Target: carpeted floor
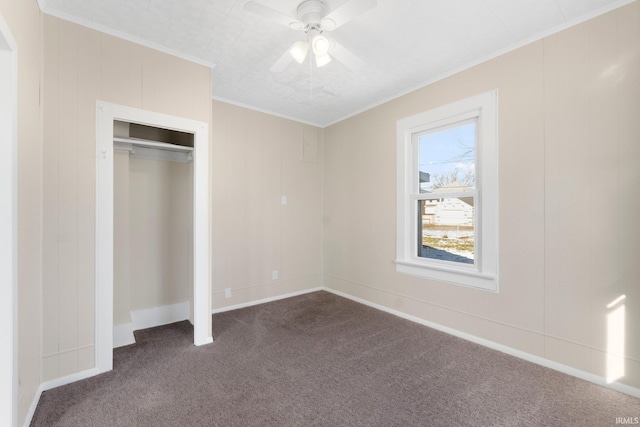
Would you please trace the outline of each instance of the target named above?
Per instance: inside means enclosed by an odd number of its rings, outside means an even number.
[[[201,347],[192,346],[193,330],[188,321],[136,332],[137,344],[114,350],[114,371],[43,393],[31,426],[432,426],[607,426],[616,424],[616,417],[640,417],[640,400],[539,366],[396,317],[326,292],[319,292],[257,306],[213,315],[214,344]]]

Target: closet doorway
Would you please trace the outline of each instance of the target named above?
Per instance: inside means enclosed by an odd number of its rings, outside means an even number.
[[[17,424],[17,310],[18,305],[17,270],[17,152],[17,65],[16,44],[1,14],[0,16],[0,237],[0,299],[0,373],[0,425],[12,426]]]
[[[194,345],[202,345],[212,342],[211,322],[211,288],[209,268],[210,248],[209,165],[208,124],[201,122],[98,101],[97,106],[97,118],[96,251],[96,366],[99,372],[112,370],[114,341],[113,330],[114,290],[114,144],[118,144],[120,149],[131,143],[114,137],[114,124],[127,123],[140,128],[159,128],[166,131],[192,135],[192,151],[182,152],[180,148],[169,147],[170,151],[158,154],[164,156],[187,156],[193,163],[193,198],[192,202],[193,224],[193,303]],[[146,142],[147,146],[132,146],[133,151],[157,150],[153,143]]]

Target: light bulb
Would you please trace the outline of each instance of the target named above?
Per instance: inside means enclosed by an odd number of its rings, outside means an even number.
[[[329,54],[326,53],[322,55],[315,55],[316,63],[317,67],[319,68],[327,64],[331,61],[331,56],[330,58]]]
[[[329,43],[327,39],[323,36],[318,34],[313,37],[312,42],[312,46],[313,50],[316,55],[326,55],[329,49]]]
[[[295,43],[293,47],[290,49],[290,53],[295,60],[299,63],[302,64],[307,54],[309,46],[307,42],[303,41],[298,41],[300,42]]]

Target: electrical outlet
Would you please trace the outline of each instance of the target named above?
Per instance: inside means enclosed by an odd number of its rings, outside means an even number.
[[[232,293],[231,288],[225,288],[225,298],[228,299],[232,297]]]
[[[278,278],[278,270],[274,270],[273,272],[272,270],[272,280],[277,280]]]

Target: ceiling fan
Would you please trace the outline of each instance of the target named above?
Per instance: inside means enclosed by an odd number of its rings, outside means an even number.
[[[305,39],[295,43],[278,59],[270,69],[274,72],[281,72],[293,59],[302,65],[310,49],[314,55],[316,66],[321,67],[329,63],[333,57],[352,69],[356,69],[363,65],[362,60],[334,40],[329,40],[322,34],[326,31],[332,31],[345,24],[357,16],[371,9],[377,5],[377,0],[350,0],[339,7],[331,11],[324,0],[304,0],[297,8],[297,17],[292,17],[255,1],[249,1],[244,6],[245,10],[253,13],[297,31],[305,32]]]

